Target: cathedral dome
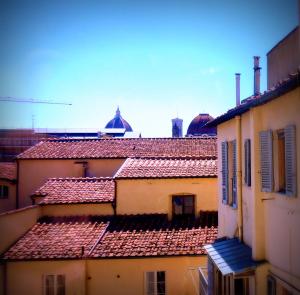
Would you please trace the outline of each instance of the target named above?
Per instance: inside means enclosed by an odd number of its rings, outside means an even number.
[[[105,128],[119,128],[124,129],[125,127],[125,130],[130,132],[133,131],[131,127],[128,122],[124,119],[122,117],[120,113],[119,107],[118,106],[115,117],[106,124]]]
[[[191,122],[188,128],[187,132],[187,136],[192,136],[211,135],[216,135],[216,128],[214,127],[206,127],[205,124],[214,119],[208,114],[200,114],[194,118]]]

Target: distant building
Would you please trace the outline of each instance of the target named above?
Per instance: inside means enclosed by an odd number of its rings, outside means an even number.
[[[193,119],[190,124],[188,128],[186,136],[201,136],[206,135],[211,136],[215,136],[217,132],[215,127],[209,127],[205,126],[209,121],[213,120],[213,117],[206,113],[201,113]]]
[[[15,163],[8,163],[0,162],[0,213],[7,211],[13,210],[18,207],[17,206],[16,201],[17,203],[16,194],[16,187],[17,173],[16,168],[17,168]]]
[[[298,25],[296,28],[289,33],[286,37],[281,40],[267,53],[268,79],[268,89],[274,87],[281,81],[287,78],[291,74],[295,73],[300,70],[300,29]]]
[[[172,119],[172,137],[182,137],[183,135],[182,129],[183,121],[183,120],[179,118],[174,118],[176,119]]]
[[[105,128],[100,129],[96,128],[48,128],[26,129],[21,128],[17,129],[0,129],[0,161],[15,161],[16,156],[44,139],[58,138],[73,139],[96,139],[100,137],[117,137],[134,138],[141,137],[140,133],[133,132],[132,128],[127,121],[123,119],[118,108],[115,117],[106,124]]]

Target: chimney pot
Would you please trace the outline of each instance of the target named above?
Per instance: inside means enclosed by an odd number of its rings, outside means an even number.
[[[254,96],[256,96],[260,94],[260,71],[261,67],[259,67],[259,61],[260,57],[258,56],[254,56]]]
[[[240,104],[240,73],[236,73],[235,75],[236,81],[236,106],[239,106]]]

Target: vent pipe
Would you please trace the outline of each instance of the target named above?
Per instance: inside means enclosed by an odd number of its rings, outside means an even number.
[[[235,75],[236,83],[236,106],[239,106],[240,104],[240,73],[236,73]]]
[[[260,57],[258,56],[254,56],[254,96],[256,96],[260,94],[260,71],[261,67],[259,67],[259,61]]]

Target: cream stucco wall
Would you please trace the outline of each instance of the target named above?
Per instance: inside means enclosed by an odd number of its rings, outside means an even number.
[[[21,209],[0,214],[0,254],[2,253],[20,237],[32,227],[36,222],[41,215],[41,209],[37,206],[33,206],[27,208]]]
[[[172,195],[178,195],[191,194],[196,196],[195,201],[195,214],[198,215],[200,210],[217,210],[217,178],[180,178],[176,179],[151,179],[117,180],[116,187],[117,195],[116,199],[117,205],[117,214],[123,214],[164,213],[171,217],[172,213]]]
[[[57,177],[83,177],[83,169],[81,164],[75,164],[76,160],[70,160],[64,159],[60,160],[54,159],[50,160],[19,160],[19,207],[27,206],[32,204],[32,201],[30,197],[39,187],[45,183],[48,178]],[[124,159],[93,159],[89,160],[84,160],[88,162],[89,171],[88,176],[95,177],[110,177],[114,175],[124,161]]]
[[[199,284],[197,273],[197,267],[206,265],[206,256],[202,256],[198,257],[179,257],[157,258],[113,259],[91,260],[88,261],[88,276],[91,280],[88,280],[88,295],[95,295],[99,294],[99,289],[101,294],[106,295],[141,295],[146,294],[145,292],[144,276],[146,271],[166,271],[166,294],[171,295],[196,295]]]
[[[264,193],[260,192],[258,196],[263,204],[265,213],[265,219],[266,259],[273,265],[280,269],[296,276],[300,279],[300,233],[299,229],[300,215],[300,197],[299,193],[300,189],[300,118],[299,114],[300,106],[300,86],[297,89],[269,103],[257,108],[258,115],[261,118],[260,123],[257,127],[257,131],[270,129],[274,131],[285,127],[291,124],[296,125],[297,175],[297,197],[288,197],[283,194],[275,192],[269,193]],[[257,173],[256,182],[260,181],[259,173]],[[260,158],[257,152],[256,157]]]
[[[64,261],[42,261],[32,262],[34,261],[26,262],[11,262],[7,263],[7,295],[39,295],[43,294],[43,275],[52,274],[66,274],[66,295],[80,295],[85,294],[85,260],[72,260]]]
[[[245,243],[252,247],[252,257],[257,260],[262,260],[266,259],[270,264],[270,268],[275,268],[284,273],[288,274],[287,278],[293,285],[296,281],[299,287],[300,271],[300,233],[299,229],[300,215],[300,156],[299,152],[300,142],[300,87],[282,96],[263,105],[256,107],[241,115],[242,173],[242,193],[243,235],[243,239]],[[296,125],[297,175],[297,188],[298,192],[296,197],[289,197],[284,194],[276,192],[276,172],[278,166],[274,165],[275,181],[274,191],[270,193],[265,192],[261,192],[260,151],[259,132],[265,130],[270,130],[275,131],[283,128],[291,124]],[[218,180],[219,203],[219,235],[232,237],[237,227],[237,210],[233,209],[229,206],[222,204],[221,199],[222,194],[221,187],[221,164],[218,168],[219,182]],[[225,140],[230,141],[237,137],[236,118],[218,125],[218,154],[221,155],[221,142]],[[251,138],[251,187],[247,187],[244,182],[244,150],[243,145],[246,138]],[[275,150],[276,138],[274,135],[273,143]],[[276,163],[275,156],[272,162]],[[266,274],[263,279],[266,280]]]
[[[9,192],[8,198],[0,198],[0,213],[15,209],[16,207],[16,184],[10,181],[0,179],[0,185],[7,186],[8,186]]]
[[[111,203],[104,203],[102,204],[76,204],[54,205],[45,205],[41,206],[41,209],[42,215],[47,216],[62,216],[95,215],[113,215],[114,211]]]

